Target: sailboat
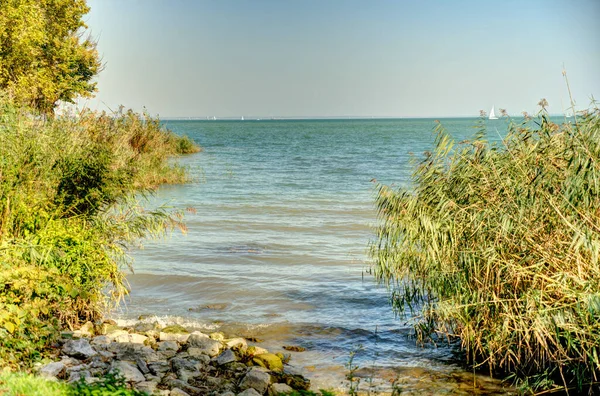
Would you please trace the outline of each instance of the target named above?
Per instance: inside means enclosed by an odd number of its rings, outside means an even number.
[[[495,114],[494,110],[494,106],[493,106],[490,111],[489,115],[489,119],[492,120],[498,119],[498,118]]]
[[[242,122],[244,119],[243,115],[241,118]]]

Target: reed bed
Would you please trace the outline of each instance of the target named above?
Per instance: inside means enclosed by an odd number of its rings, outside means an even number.
[[[518,124],[509,120],[509,132],[499,145],[486,141],[485,121],[472,140],[456,144],[440,124],[434,129],[437,134],[435,149],[418,163],[413,174],[414,189],[398,190],[380,184],[376,200],[380,222],[376,241],[371,245],[373,275],[390,288],[394,308],[399,313],[418,312],[414,329],[422,341],[437,339],[441,336],[459,339],[469,361],[476,368],[487,368],[491,374],[507,376],[527,391],[558,390],[575,393],[598,391],[600,372],[600,122],[598,107],[593,107],[575,118],[574,122],[558,125],[552,122],[543,108],[536,120]]]

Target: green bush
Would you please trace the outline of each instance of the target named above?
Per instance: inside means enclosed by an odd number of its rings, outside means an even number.
[[[20,373],[4,373],[0,372],[0,395],[5,396],[61,396],[68,395],[70,391],[70,387],[66,384],[34,376],[30,374]]]
[[[407,307],[420,310],[416,330],[422,341],[438,333],[461,339],[468,359],[478,367],[487,366],[491,373],[512,374],[513,379],[531,388],[597,389],[600,373],[600,136],[599,110],[594,108],[578,117],[575,124],[555,125],[542,110],[534,128],[527,123],[509,125],[509,133],[501,144],[491,144],[485,140],[485,130],[481,129],[474,139],[454,147],[452,139],[438,126],[436,148],[419,163],[414,172],[414,190],[397,190],[384,186],[379,187],[377,201],[380,223],[377,242],[372,247],[374,275],[390,287],[395,309],[402,314]]]
[[[123,270],[131,264],[125,252],[131,244],[147,236],[158,236],[174,226],[181,226],[179,213],[170,213],[161,208],[145,212],[135,198],[139,192],[147,192],[160,183],[186,181],[184,169],[168,163],[169,156],[176,154],[178,141],[168,132],[161,129],[158,120],[131,112],[122,112],[114,116],[84,112],[77,116],[46,120],[25,109],[15,107],[0,96],[0,366],[30,364],[56,336],[58,330],[65,326],[77,327],[81,321],[96,320],[127,293]]]

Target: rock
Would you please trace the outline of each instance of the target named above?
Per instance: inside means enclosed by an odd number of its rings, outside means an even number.
[[[106,346],[110,344],[111,340],[110,338],[104,335],[100,335],[93,338],[90,342],[92,346],[97,347],[102,347]]]
[[[196,387],[192,386],[185,382],[177,379],[167,379],[165,382],[168,386],[172,388],[172,389],[171,393],[175,387],[186,392],[193,395],[203,395],[205,394],[204,390]]]
[[[84,359],[97,355],[97,353],[91,346],[87,339],[79,339],[75,340],[70,340],[66,342],[62,349],[62,352],[67,355],[72,357]]]
[[[310,386],[310,381],[301,375],[295,374],[290,374],[286,372],[282,373],[275,373],[277,381],[276,382],[284,383],[297,390],[309,390]]]
[[[80,380],[81,378],[85,379],[85,382],[89,383],[93,382],[92,377],[90,372],[86,370],[81,370],[83,371],[72,371],[69,376],[68,381],[70,383],[76,382]]]
[[[214,332],[210,334],[209,337],[210,338],[217,341],[224,341],[225,339],[225,337],[223,333],[221,332]]]
[[[189,348],[187,352],[189,357],[199,360],[204,365],[208,364],[210,362],[210,358],[206,353],[205,354],[203,349],[197,348]]]
[[[81,362],[77,359],[72,358],[63,356],[61,360],[62,363],[67,367],[72,367],[78,365],[80,365]]]
[[[247,348],[247,343],[245,339],[243,338],[234,338],[230,339],[224,340],[226,347],[231,349],[238,350],[243,350]]]
[[[216,357],[215,361],[219,366],[227,364],[236,361],[237,359],[235,355],[231,349],[226,349],[226,350],[217,357]]]
[[[142,334],[149,331],[154,331],[159,329],[159,326],[157,322],[152,323],[144,322],[139,322],[134,325],[134,331],[137,333],[142,333]]]
[[[116,326],[117,324],[118,323],[114,320],[110,319],[104,319],[102,323],[105,324],[113,326]]]
[[[114,329],[116,330],[108,331],[107,331],[106,335],[109,339],[114,341],[117,337],[119,337],[123,335],[126,335],[130,334],[126,331],[121,329]]]
[[[62,362],[52,362],[43,366],[42,366],[38,372],[40,376],[48,378],[56,378],[60,377],[64,373],[66,369],[66,365]]]
[[[167,333],[186,334],[190,332],[187,329],[182,326],[177,324],[175,324],[165,327],[160,331],[163,333]]]
[[[168,351],[172,351],[177,352],[179,349],[179,344],[175,341],[162,341],[157,343],[157,351],[163,352]]]
[[[205,354],[211,357],[218,355],[222,345],[221,342],[204,337],[195,334],[191,334],[187,341],[188,347],[197,348],[201,350]]]
[[[139,334],[133,333],[129,335],[129,342],[134,343],[141,344],[145,344],[145,342],[148,338],[149,337]]]
[[[241,390],[245,390],[251,388],[259,392],[260,395],[264,394],[271,381],[270,375],[260,369],[255,368],[251,368],[246,374],[240,383],[239,386]]]
[[[262,353],[264,354],[255,355],[252,360],[255,363],[270,370],[279,372],[283,371],[283,364],[281,359],[277,355],[270,353]]]
[[[73,336],[78,338],[83,337],[90,337],[94,335],[94,325],[92,322],[88,321],[79,329],[73,332]]]
[[[223,393],[222,393],[218,396],[236,396],[235,393],[231,392],[232,391],[228,391]]]
[[[182,343],[186,343],[190,335],[186,333],[167,333],[160,331],[159,336],[160,341],[176,341]]]
[[[123,361],[114,361],[111,365],[111,372],[115,372],[117,371],[124,377],[127,382],[139,383],[145,381],[144,375],[139,371],[137,367],[127,362]]]
[[[268,353],[268,350],[265,349],[260,347],[254,346],[249,346],[246,351],[246,355],[251,356],[263,354]]]
[[[148,364],[148,367],[150,370],[154,375],[162,377],[163,375],[169,371],[170,367],[169,363],[165,361],[156,361],[158,362],[153,362]]]
[[[154,381],[143,381],[136,384],[134,387],[140,391],[145,392],[148,394],[154,394],[157,389],[158,382]]]
[[[263,394],[258,392],[255,389],[251,388],[250,388],[238,394],[238,396],[260,396]]]
[[[137,357],[136,360],[136,364],[139,370],[145,375],[150,373],[150,370],[148,366],[144,360],[139,357]]]
[[[126,361],[135,362],[138,357],[142,359],[147,363],[151,362],[155,362],[159,360],[158,354],[151,348],[140,344],[126,343],[113,343],[108,346],[109,351],[117,353],[116,354],[117,359]]]
[[[173,388],[170,393],[170,396],[190,396],[189,394],[182,390],[178,388]]]
[[[200,364],[194,360],[190,360],[176,357],[170,360],[172,369],[177,375],[178,378],[186,383],[190,379],[200,374],[199,371]]]
[[[114,341],[120,343],[126,343],[130,342],[130,334],[126,332],[127,333],[122,333],[117,335],[114,337]]]
[[[276,396],[292,394],[295,390],[286,384],[279,383],[275,383],[270,385],[268,391],[268,396]]]

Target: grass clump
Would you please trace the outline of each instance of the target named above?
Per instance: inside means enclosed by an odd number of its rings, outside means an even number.
[[[37,360],[63,327],[75,328],[83,321],[96,320],[128,292],[123,272],[130,264],[125,249],[143,237],[160,235],[170,228],[181,225],[179,213],[171,213],[162,208],[151,211],[145,211],[134,197],[140,192],[147,192],[159,184],[167,182],[178,183],[186,180],[184,169],[169,163],[168,158],[179,153],[179,138],[161,128],[157,120],[128,111],[111,116],[84,111],[76,117],[65,117],[47,120],[0,97],[0,366],[26,366]]]
[[[386,186],[379,186],[377,200],[380,223],[377,243],[372,245],[373,275],[390,287],[394,308],[400,313],[417,308],[421,310],[415,328],[422,341],[439,335],[459,338],[469,361],[477,367],[487,367],[491,373],[505,375],[533,390],[560,388],[577,392],[597,391],[600,372],[600,115],[597,107],[585,112],[572,124],[552,124],[543,108],[534,125],[509,123],[509,133],[500,145],[486,142],[484,122],[473,139],[457,146],[439,124],[435,150],[425,156],[413,172],[414,190],[395,190]]]
[[[24,373],[18,373],[0,372],[0,395],[5,396],[21,396],[25,395],[30,396],[63,396],[69,394],[70,388],[67,384],[58,381],[54,381]]]

